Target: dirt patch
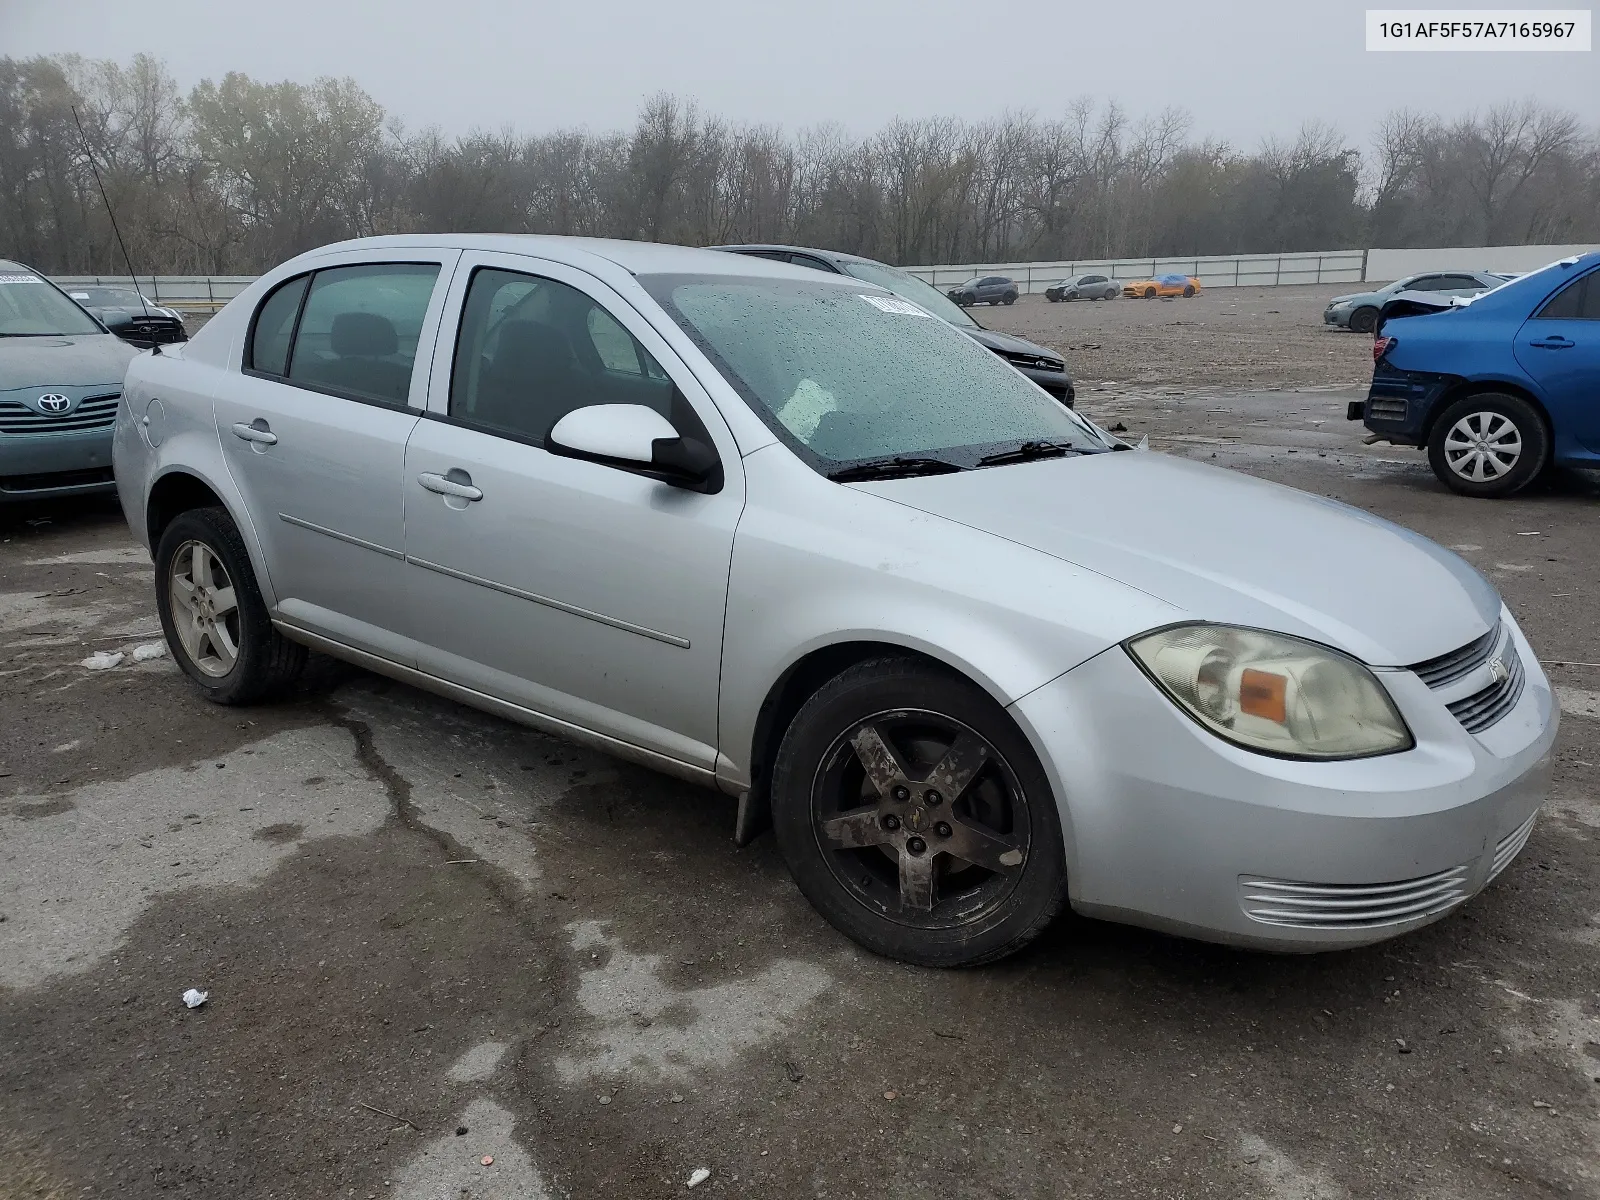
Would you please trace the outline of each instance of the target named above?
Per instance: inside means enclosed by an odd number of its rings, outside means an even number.
[[[981,324],[1031,339],[1063,353],[1074,379],[1092,383],[1114,383],[1133,388],[1159,384],[1187,388],[1249,388],[1364,385],[1371,375],[1371,337],[1323,326],[1322,313],[1332,296],[1360,290],[1362,285],[1340,285],[1224,288],[1186,299],[1050,302],[1042,296],[1025,296],[1015,306],[975,308],[971,313]]]

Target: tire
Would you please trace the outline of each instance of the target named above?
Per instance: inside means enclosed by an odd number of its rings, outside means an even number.
[[[1148,299],[1155,298],[1157,294],[1156,288],[1146,288],[1143,294],[1144,298]]]
[[[1370,306],[1364,306],[1352,312],[1349,320],[1348,327],[1352,332],[1361,333],[1370,333],[1374,331],[1378,315],[1378,310]]]
[[[1014,304],[1018,298],[1018,294],[1014,292],[1008,293],[1003,297],[1003,303],[1008,306]]]
[[[772,777],[773,820],[778,846],[801,892],[834,927],[876,954],[923,966],[958,967],[993,961],[1018,951],[1047,927],[1067,902],[1066,868],[1059,814],[1047,779],[1027,740],[999,705],[973,683],[944,670],[908,658],[883,657],[855,665],[822,686],[800,709],[783,737]],[[949,784],[948,768],[966,776],[952,800],[927,786],[941,776]],[[959,857],[951,847],[959,847],[976,858]]]
[[[1047,302],[1056,303],[1064,299],[1061,295],[1048,293],[1046,295]]]
[[[241,536],[231,517],[220,506],[188,510],[172,520],[161,535],[155,555],[157,609],[167,644],[175,660],[209,701],[227,705],[244,705],[283,693],[299,678],[307,659],[307,649],[283,637],[271,623]]]
[[[1118,298],[1119,292],[1114,288],[1110,288],[1104,294],[1103,299],[1110,301]]]
[[[1428,439],[1429,462],[1437,478],[1459,494],[1481,498],[1505,498],[1523,489],[1545,469],[1550,455],[1550,434],[1541,413],[1530,402],[1513,394],[1485,392],[1463,398],[1450,405],[1435,420]]]
[[[1192,284],[1190,285],[1186,285],[1182,294],[1185,298],[1193,297],[1197,292]]]

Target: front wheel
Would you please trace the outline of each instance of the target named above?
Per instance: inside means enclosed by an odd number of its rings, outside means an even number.
[[[1377,322],[1378,310],[1369,306],[1356,309],[1350,316],[1348,326],[1351,331],[1358,333],[1370,333],[1374,331]]]
[[[1156,297],[1157,293],[1156,289],[1152,287],[1144,290],[1143,296],[1148,299]]]
[[[237,527],[225,509],[214,507],[189,510],[174,518],[162,533],[155,555],[157,609],[165,637],[178,665],[212,702],[231,705],[248,704],[287,689],[301,673],[308,655],[304,647],[287,640],[273,627]]]
[[[1437,477],[1455,492],[1479,498],[1502,498],[1520,491],[1544,469],[1550,453],[1549,434],[1541,415],[1529,402],[1516,395],[1501,393],[1480,393],[1452,403],[1435,421],[1428,440],[1429,463]]]
[[[950,967],[990,962],[1021,949],[1048,925],[1066,903],[1066,867],[1060,823],[1051,788],[1031,747],[999,704],[972,683],[930,665],[891,656],[858,664],[826,683],[803,706],[786,733],[775,763],[772,784],[774,828],[780,850],[800,890],[834,927],[876,953],[920,965]]]

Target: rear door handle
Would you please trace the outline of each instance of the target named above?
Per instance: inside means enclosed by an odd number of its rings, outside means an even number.
[[[468,473],[459,469],[453,469],[452,473],[461,477],[459,480],[435,473],[425,472],[419,474],[418,481],[425,489],[441,495],[473,501],[481,500],[483,496],[482,490],[472,485]]]
[[[246,441],[266,445],[275,445],[278,440],[277,436],[273,433],[265,419],[257,418],[249,424],[240,422],[232,424],[232,431],[238,437]]]
[[[1530,345],[1537,348],[1556,349],[1572,348],[1577,343],[1559,335],[1554,335],[1548,338],[1530,341]]]

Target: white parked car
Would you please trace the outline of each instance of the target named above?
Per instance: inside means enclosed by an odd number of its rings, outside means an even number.
[[[1369,943],[1437,919],[1478,891],[1518,853],[1544,796],[1557,710],[1536,658],[1490,583],[1454,554],[1368,514],[1238,474],[1124,447],[926,310],[860,280],[721,252],[581,239],[459,235],[374,238],[312,251],[264,275],[183,346],[133,361],[115,439],[117,482],[130,525],[154,552],[159,613],[175,658],[207,697],[226,704],[262,700],[293,680],[308,647],[738,796],[744,835],[769,811],[793,878],[826,918],[870,949],[926,965],[981,963],[1024,946],[1069,902],[1084,912],[1241,944],[1307,950]]]

